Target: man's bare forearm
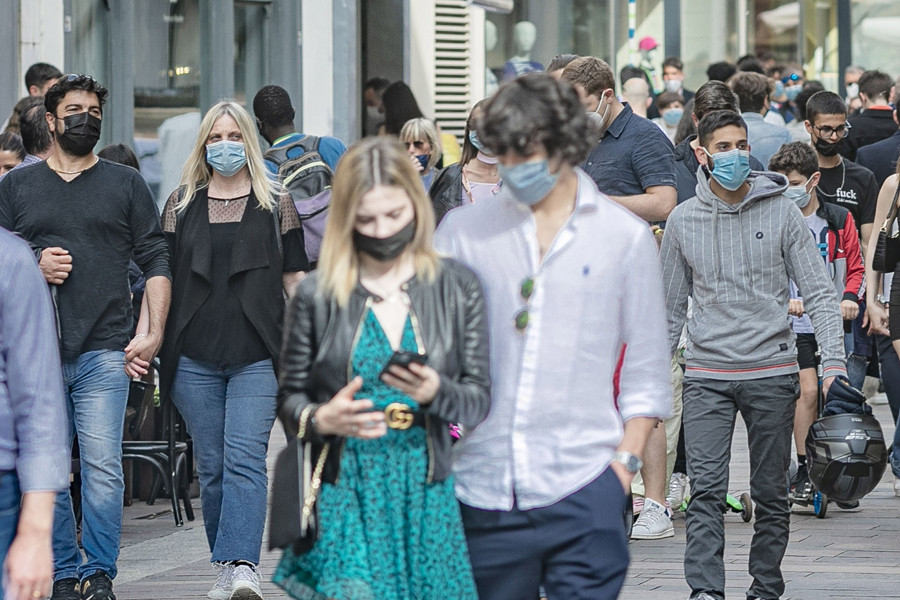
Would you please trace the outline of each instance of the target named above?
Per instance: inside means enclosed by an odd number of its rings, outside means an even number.
[[[164,332],[167,317],[170,305],[171,297],[171,283],[168,278],[161,276],[158,276],[149,278],[146,282],[144,297],[144,303],[147,305],[149,314],[149,322],[148,335],[161,338]]]

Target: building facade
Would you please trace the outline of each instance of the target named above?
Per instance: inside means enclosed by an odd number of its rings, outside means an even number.
[[[259,87],[273,82],[287,88],[295,100],[298,128],[309,133],[337,135],[349,142],[359,137],[366,123],[361,88],[370,76],[405,80],[413,90],[424,113],[437,119],[445,130],[459,135],[469,107],[518,65],[545,66],[559,52],[599,56],[619,68],[646,59],[660,71],[664,57],[675,54],[684,60],[688,89],[704,83],[707,64],[765,50],[777,61],[802,65],[809,79],[819,79],[827,88],[843,93],[843,68],[854,63],[900,76],[900,2],[891,0],[219,0],[0,0],[0,11],[11,18],[0,20],[0,32],[15,51],[0,56],[0,111],[7,115],[18,97],[24,95],[23,72],[38,60],[55,64],[65,71],[91,73],[111,89],[102,143],[155,137],[157,128],[164,119],[186,112],[203,111],[220,98],[233,97],[248,104]],[[653,36],[659,47],[650,57],[639,52],[636,40]]]

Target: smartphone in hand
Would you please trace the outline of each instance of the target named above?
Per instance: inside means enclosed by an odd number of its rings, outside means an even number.
[[[413,362],[422,365],[426,364],[428,359],[428,355],[405,351],[395,351],[379,375],[379,379],[386,374],[391,366],[396,365],[406,368]]]

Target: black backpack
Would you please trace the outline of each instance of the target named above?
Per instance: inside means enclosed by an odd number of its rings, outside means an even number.
[[[331,191],[334,174],[331,168],[318,152],[320,138],[313,136],[306,136],[299,140],[276,148],[269,148],[264,157],[277,165],[277,175],[280,182],[291,195],[302,224],[307,256],[312,266],[317,262],[319,255],[331,198]],[[303,154],[294,158],[288,158],[289,152],[298,147],[303,148]]]

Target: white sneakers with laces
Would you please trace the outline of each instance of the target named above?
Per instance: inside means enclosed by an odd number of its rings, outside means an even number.
[[[644,507],[634,524],[631,535],[631,539],[642,540],[652,540],[666,538],[674,536],[674,528],[670,511],[663,505],[649,498],[645,498]]]
[[[231,596],[231,583],[234,566],[227,563],[213,562],[212,564],[217,573],[217,578],[215,583],[206,596],[211,600],[229,600]]]
[[[231,586],[231,594],[228,600],[264,600],[260,586],[261,575],[257,567],[244,564],[240,564],[233,567]]]
[[[676,511],[681,506],[685,499],[688,488],[689,479],[686,474],[673,472],[670,479],[668,493],[666,499],[671,510]]]

